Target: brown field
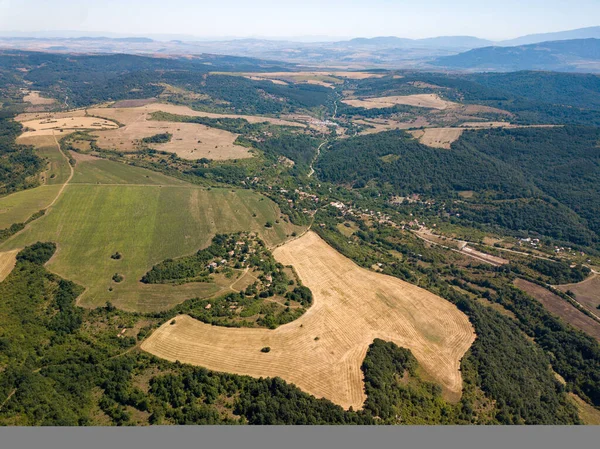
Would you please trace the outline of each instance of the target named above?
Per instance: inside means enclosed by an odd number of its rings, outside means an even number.
[[[595,273],[583,281],[575,284],[566,284],[554,286],[558,289],[565,292],[568,290],[572,291],[576,295],[575,299],[599,315],[597,308],[600,304],[600,276]]]
[[[458,104],[445,100],[434,94],[413,94],[415,95],[378,97],[359,99],[349,99],[341,101],[344,103],[354,107],[362,107],[367,109],[384,108],[388,108],[397,105],[403,105],[442,110],[458,106]]]
[[[428,146],[436,148],[450,149],[453,142],[457,140],[462,135],[463,129],[459,128],[425,128],[427,129],[407,131],[421,143]]]
[[[23,101],[27,102],[34,106],[49,105],[55,103],[55,100],[51,98],[47,98],[41,97],[39,91],[30,91],[23,97]]]
[[[585,332],[600,341],[600,323],[589,317],[565,300],[541,286],[521,279],[516,279],[514,282],[516,286],[536,299],[550,312],[558,316],[573,326]]]
[[[360,408],[365,400],[361,365],[369,345],[377,337],[410,349],[426,372],[442,385],[447,397],[456,401],[462,390],[460,361],[476,337],[468,318],[452,304],[427,291],[395,278],[366,270],[340,254],[313,232],[309,232],[273,251],[276,259],[285,265],[293,265],[303,283],[313,291],[314,304],[302,317],[275,330],[218,327],[205,324],[183,315],[177,316],[174,324],[167,322],[142,343],[142,349],[162,358],[202,366],[213,370],[257,377],[280,377],[317,397],[324,397],[344,407]],[[261,353],[261,347],[271,347],[270,353]]]
[[[0,282],[2,282],[10,273],[14,267],[16,263],[16,257],[19,251],[20,250],[11,250],[13,251],[0,252]]]

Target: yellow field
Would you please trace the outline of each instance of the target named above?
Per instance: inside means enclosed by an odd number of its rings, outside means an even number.
[[[413,94],[415,95],[397,96],[390,96],[359,99],[349,99],[341,101],[344,103],[354,107],[362,107],[367,109],[384,108],[388,108],[397,105],[403,105],[442,110],[458,106],[458,104],[445,100],[434,94]]]
[[[450,303],[427,291],[399,279],[365,270],[337,252],[313,232],[309,233],[274,250],[274,257],[284,265],[293,265],[302,281],[314,294],[314,304],[300,319],[274,330],[225,328],[208,325],[183,315],[176,317],[174,324],[167,322],[142,343],[142,349],[162,358],[202,366],[213,370],[257,377],[280,377],[317,397],[324,397],[344,407],[360,408],[365,400],[361,365],[369,345],[376,338],[391,341],[412,351],[422,367],[443,387],[447,398],[458,399],[462,390],[462,380],[459,368],[461,359],[475,339],[474,331],[466,316]],[[260,351],[266,346],[272,348],[267,354]]]
[[[0,252],[0,282],[2,282],[10,273],[14,267],[16,263],[16,257],[19,251],[18,249],[12,251]]]
[[[94,117],[77,116],[61,118],[49,116],[44,118],[20,122],[26,131],[19,136],[20,141],[32,137],[52,135],[54,133],[60,133],[65,131],[115,129],[119,126],[111,121]]]
[[[407,131],[414,137],[419,140],[419,142],[430,147],[439,148],[450,149],[452,143],[457,140],[462,135],[463,129],[461,128],[424,128],[426,129],[419,130]]]

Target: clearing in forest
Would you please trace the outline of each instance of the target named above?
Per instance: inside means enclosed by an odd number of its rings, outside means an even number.
[[[341,101],[344,103],[354,107],[360,107],[368,109],[385,108],[389,108],[398,105],[403,105],[441,110],[458,106],[459,104],[445,100],[435,94],[413,94],[415,95],[397,96],[391,96],[357,99],[348,99]]]
[[[73,177],[55,203],[44,216],[32,222],[24,230],[0,244],[0,252],[24,247],[38,241],[49,241],[57,243],[57,251],[47,265],[50,270],[85,287],[85,291],[79,299],[79,305],[90,307],[102,306],[108,301],[123,309],[145,311],[164,310],[189,298],[211,296],[224,290],[229,291],[229,285],[236,279],[181,285],[148,285],[140,282],[141,277],[154,265],[166,259],[191,254],[208,245],[215,234],[242,231],[256,231],[269,246],[281,243],[293,232],[301,229],[282,220],[279,208],[269,199],[250,190],[206,189],[151,171],[111,161],[98,159],[77,162]],[[123,277],[122,282],[115,282],[112,277],[117,273]],[[117,260],[110,257],[117,251],[123,256]],[[267,221],[274,223],[273,228],[264,228]]]
[[[39,91],[28,91],[26,95],[23,97],[23,101],[27,102],[34,106],[50,105],[56,102],[53,98],[49,98],[41,97]]]
[[[280,377],[317,397],[324,397],[346,408],[361,408],[365,398],[362,372],[360,368],[369,345],[376,338],[391,341],[412,351],[422,367],[442,386],[448,398],[457,399],[462,391],[460,360],[475,339],[474,331],[467,317],[449,302],[425,290],[396,278],[376,273],[360,267],[339,253],[313,232],[308,233],[277,248],[273,253],[276,259],[284,265],[293,265],[304,285],[312,290],[315,299],[312,307],[299,319],[273,330],[242,328],[238,329],[212,326],[182,315],[170,320],[152,334],[142,345],[142,349],[162,358],[202,366],[212,370],[259,377]],[[270,347],[270,352],[261,352],[264,347]]]
[[[438,148],[450,149],[452,143],[457,140],[462,135],[463,129],[461,128],[426,128],[423,129],[408,131],[414,138],[418,139],[420,143],[431,147]]]

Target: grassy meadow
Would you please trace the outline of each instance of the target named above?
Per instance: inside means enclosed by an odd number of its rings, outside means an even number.
[[[227,289],[235,280],[190,284],[178,286],[142,284],[139,280],[153,265],[165,259],[190,254],[207,245],[215,234],[247,230],[257,231],[268,245],[274,245],[286,239],[296,228],[282,220],[277,224],[281,212],[274,203],[261,195],[248,190],[204,189],[154,172],[109,161],[97,160],[76,163],[74,178],[45,216],[35,221],[0,246],[0,251],[20,248],[38,241],[53,241],[59,249],[46,266],[52,271],[85,287],[85,291],[79,299],[79,304],[88,307],[102,306],[108,301],[123,309],[145,311],[162,310],[192,297],[205,297]],[[116,272],[124,278],[120,283],[112,280]],[[110,256],[118,251],[123,257],[117,261]],[[274,225],[271,229],[264,226],[270,220]]]

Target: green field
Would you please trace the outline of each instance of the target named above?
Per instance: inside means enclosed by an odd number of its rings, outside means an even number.
[[[12,224],[25,222],[30,216],[42,209],[46,208],[54,199],[58,193],[62,184],[66,182],[70,173],[68,162],[55,145],[54,147],[43,147],[35,150],[39,156],[48,160],[48,166],[41,176],[43,185],[39,187],[22,191],[0,198],[0,229],[4,229],[11,226]]]
[[[62,185],[68,180],[70,173],[70,169],[69,164],[65,157],[61,153],[55,145],[51,147],[44,147],[36,149],[36,152],[39,156],[48,160],[48,166],[47,170],[43,172],[43,176],[45,184],[50,185]]]
[[[169,185],[190,186],[185,182],[165,175],[145,169],[107,160],[98,159],[93,161],[79,162],[76,166],[74,175],[70,183],[73,184],[119,184],[158,185]]]
[[[14,223],[21,223],[26,221],[30,216],[49,205],[56,196],[61,186],[59,185],[46,185],[35,188],[22,191],[0,198],[0,229],[4,229],[9,227]]]
[[[52,241],[58,244],[58,251],[47,265],[50,270],[85,287],[86,291],[80,298],[80,305],[90,307],[103,305],[108,301],[123,309],[145,311],[162,310],[189,298],[209,296],[227,287],[223,282],[219,284],[199,283],[180,286],[142,284],[138,281],[153,265],[165,259],[190,254],[207,245],[214,234],[248,230],[258,231],[267,244],[274,245],[282,241],[297,228],[280,220],[281,224],[274,224],[281,212],[271,200],[249,190],[205,189],[146,170],[108,161],[78,162],[75,168],[74,183],[68,184],[60,198],[45,216],[33,222],[25,230],[0,245],[0,251],[23,247],[37,241]],[[113,282],[112,277],[117,272],[125,278],[120,284]],[[114,260],[109,256],[118,251],[123,255],[122,259]],[[268,230],[264,225],[269,220],[275,226]],[[99,180],[106,181],[106,185],[98,184]]]

